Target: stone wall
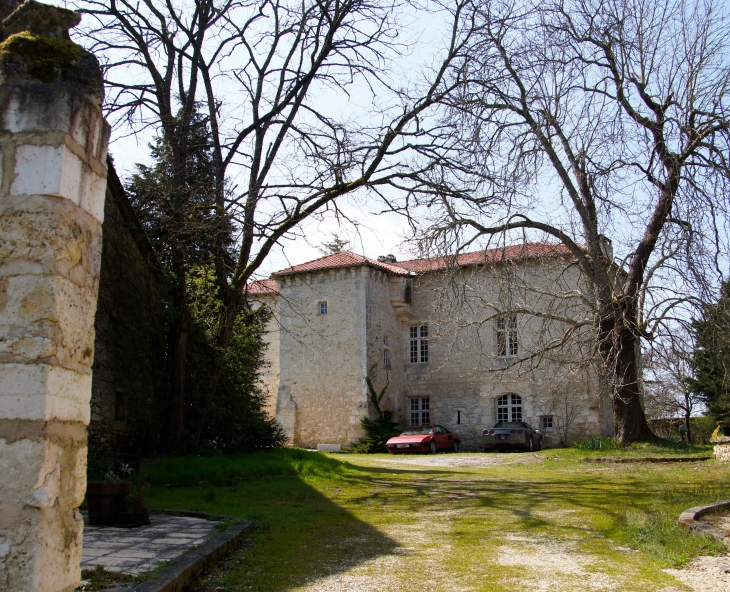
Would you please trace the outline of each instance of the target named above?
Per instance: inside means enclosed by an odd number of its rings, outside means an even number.
[[[550,311],[555,314],[582,314],[576,310],[556,310],[555,299],[547,296],[557,291],[564,292],[579,286],[579,276],[570,263],[562,259],[550,259],[534,262],[496,264],[478,268],[468,268],[455,272],[423,275],[413,282],[411,314],[403,329],[404,341],[407,337],[407,325],[428,323],[430,332],[429,361],[427,365],[404,364],[406,378],[405,397],[429,396],[431,401],[431,420],[459,433],[466,448],[478,448],[481,430],[496,423],[496,399],[503,394],[514,393],[522,397],[523,419],[538,429],[542,415],[552,415],[555,422],[565,426],[565,406],[570,407],[567,434],[560,437],[558,426],[546,435],[549,444],[611,434],[610,405],[606,389],[602,389],[594,371],[574,362],[585,360],[585,356],[569,348],[537,362],[509,368],[511,360],[497,356],[496,321],[488,317],[510,307],[514,310]],[[558,322],[545,324],[531,314],[517,314],[520,356],[539,351],[538,345],[560,334],[563,329]],[[509,278],[511,303],[505,302],[505,277]]]
[[[267,324],[265,330],[267,347],[264,354],[264,366],[261,372],[261,380],[266,394],[265,405],[265,410],[270,417],[275,418],[277,411],[277,403],[280,380],[280,321],[279,296],[275,294],[258,294],[250,299],[254,309],[264,305],[271,311],[272,315]]]
[[[402,418],[405,412],[405,400],[403,396],[404,375],[403,368],[406,352],[400,322],[397,315],[398,310],[392,303],[402,296],[401,292],[402,286],[398,281],[390,282],[391,276],[378,270],[370,269],[369,274],[367,308],[367,369],[377,393],[388,383],[381,407],[384,412],[390,412],[396,420]],[[384,362],[384,352],[387,348],[389,352],[390,368],[386,368]],[[369,415],[371,419],[375,418],[374,409],[370,408],[363,416]]]
[[[104,460],[143,450],[154,450],[162,423],[157,415],[155,393],[164,392],[165,348],[166,329],[162,279],[154,252],[127,198],[122,185],[110,166],[102,230],[103,235],[98,304],[95,320],[96,333],[91,406],[91,421],[88,427],[90,460]]]
[[[359,419],[374,412],[367,404],[362,381],[369,372],[378,391],[389,381],[382,407],[404,426],[409,424],[409,402],[411,397],[430,397],[431,422],[442,424],[459,433],[466,448],[478,449],[481,431],[496,422],[496,398],[509,392],[522,396],[524,419],[539,428],[541,416],[553,415],[555,428],[546,434],[546,442],[551,445],[612,433],[612,417],[607,391],[590,365],[585,365],[585,354],[567,347],[536,363],[510,367],[510,360],[497,356],[495,321],[488,316],[505,308],[505,278],[509,278],[511,308],[571,316],[590,314],[573,299],[554,298],[549,294],[568,293],[580,285],[580,275],[567,259],[548,259],[421,275],[411,280],[364,266],[278,278],[281,295],[262,298],[282,316],[280,322],[272,321],[269,336],[270,371],[265,379],[271,391],[278,385],[276,402],[271,396],[269,404],[296,444],[313,446],[320,442],[348,444],[360,438]],[[561,334],[565,326],[558,322],[545,323],[523,312],[517,316],[520,353],[525,354]],[[412,365],[408,360],[409,328],[429,324],[429,363]],[[325,317],[318,316],[317,303],[327,299],[330,313]],[[467,294],[471,289],[472,295],[460,301],[452,299],[453,294]],[[391,367],[385,368],[383,353],[388,347]],[[406,283],[411,282],[410,302],[406,296]]]
[[[84,497],[86,482],[86,426],[90,416],[91,370],[94,354],[94,315],[96,307],[106,173],[106,152],[109,130],[101,116],[101,75],[95,59],[78,48],[70,54],[78,56],[58,70],[67,78],[50,82],[35,81],[24,69],[33,55],[14,55],[8,45],[14,34],[31,29],[39,38],[56,35],[53,43],[70,44],[66,31],[80,20],[74,12],[28,2],[2,23],[8,39],[0,61],[0,235],[0,425],[0,590],[47,592],[71,592],[79,584],[83,524],[78,508]]]
[[[293,444],[315,446],[319,443],[350,444],[361,437],[360,419],[368,413],[365,379],[367,372],[367,300],[370,278],[368,269],[362,266],[277,278],[280,292],[279,302],[281,319],[280,344],[280,377],[277,406],[277,418]],[[328,302],[328,315],[319,315],[319,302]]]

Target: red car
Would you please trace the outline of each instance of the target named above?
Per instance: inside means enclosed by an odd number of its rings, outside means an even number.
[[[457,453],[460,445],[460,437],[454,433],[440,425],[424,426],[410,428],[398,436],[390,439],[385,443],[390,453],[425,452],[434,453],[438,450],[450,450]]]

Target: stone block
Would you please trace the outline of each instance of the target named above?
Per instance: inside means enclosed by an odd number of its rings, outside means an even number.
[[[37,420],[46,420],[57,419],[65,421],[73,421],[88,424],[90,417],[89,401],[91,394],[91,373],[83,374],[57,366],[51,366],[44,364],[4,364],[0,372],[0,418],[6,419]]]
[[[14,179],[11,188],[11,195],[48,195],[68,199],[73,203],[79,206],[81,196],[82,170],[83,162],[64,145],[59,146],[39,145],[24,145],[16,148],[15,156]]]

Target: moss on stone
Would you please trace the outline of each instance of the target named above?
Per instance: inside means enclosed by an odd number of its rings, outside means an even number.
[[[8,57],[15,56],[22,58],[25,63],[25,73],[32,78],[45,82],[52,82],[56,80],[66,80],[78,71],[84,51],[81,47],[69,40],[36,35],[28,30],[12,35],[0,44],[0,59],[4,60]]]

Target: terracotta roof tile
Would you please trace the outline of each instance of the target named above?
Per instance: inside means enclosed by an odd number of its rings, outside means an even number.
[[[405,269],[419,273],[444,269],[449,267],[477,265],[512,260],[520,260],[543,257],[569,256],[570,252],[562,243],[527,243],[524,244],[495,248],[484,251],[479,251],[463,253],[456,256],[446,257],[424,258],[398,262],[397,265]]]
[[[460,254],[454,257],[441,257],[416,259],[391,263],[382,262],[360,255],[345,251],[329,255],[298,265],[293,266],[273,273],[271,278],[316,271],[367,265],[395,275],[409,275],[445,269],[450,267],[480,265],[502,261],[532,259],[542,257],[554,257],[570,255],[570,251],[561,243],[529,243]],[[246,287],[249,295],[279,294],[275,278],[252,282]]]
[[[411,275],[409,271],[395,264],[382,262],[360,255],[345,251],[343,251],[319,258],[312,261],[290,267],[273,273],[271,277],[277,277],[294,274],[330,269],[346,268],[356,266],[369,266],[396,275]]]
[[[278,286],[275,280],[271,279],[267,279],[263,280],[259,280],[251,282],[247,285],[246,291],[248,295],[271,295],[278,294],[279,292]]]

